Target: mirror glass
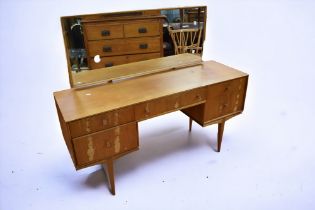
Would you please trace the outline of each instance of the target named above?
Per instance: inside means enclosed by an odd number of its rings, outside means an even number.
[[[61,17],[61,22],[66,53],[70,83],[71,87],[77,87],[86,84],[84,77],[88,77],[91,72],[100,71],[104,72],[114,70],[116,66],[134,62],[184,53],[194,53],[201,56],[203,49],[203,43],[205,39],[206,15],[206,6],[199,6],[197,7],[169,8],[164,9],[146,10],[84,15],[71,16]]]

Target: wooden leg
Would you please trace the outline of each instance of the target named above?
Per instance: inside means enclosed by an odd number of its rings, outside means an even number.
[[[224,128],[225,121],[221,121],[223,122],[218,123],[218,127],[217,142],[217,152],[220,152],[222,140],[223,136]]]
[[[192,118],[189,118],[189,132],[191,132],[192,126]]]
[[[113,196],[114,194],[115,196],[115,186],[114,175],[114,171],[113,160],[108,160],[105,167],[105,164],[103,164],[103,168],[105,172],[108,179],[109,187],[109,189]]]

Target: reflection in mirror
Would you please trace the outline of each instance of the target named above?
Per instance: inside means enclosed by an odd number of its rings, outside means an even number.
[[[203,44],[205,38],[206,8],[204,5],[199,7],[194,7],[176,8],[120,12],[62,17],[61,21],[66,51],[70,84],[72,88],[81,84],[75,81],[76,75],[85,72],[84,75],[91,71],[96,71],[101,68],[107,68],[109,72],[112,66],[124,64],[184,53],[193,53],[202,56]]]

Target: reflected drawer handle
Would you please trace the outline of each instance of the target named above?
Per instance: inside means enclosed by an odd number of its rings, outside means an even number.
[[[144,27],[140,28],[138,30],[139,33],[147,33],[147,29]]]
[[[101,35],[104,36],[110,36],[110,31],[108,30],[103,30],[102,32],[101,30]]]
[[[113,66],[113,63],[111,62],[109,62],[105,64],[105,67],[109,67]]]
[[[141,49],[147,49],[148,48],[148,44],[146,43],[142,44],[140,44],[139,47]]]
[[[112,52],[112,48],[109,46],[104,46],[103,48],[103,52]]]

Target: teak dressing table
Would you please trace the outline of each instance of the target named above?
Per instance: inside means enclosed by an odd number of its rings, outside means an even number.
[[[247,86],[248,75],[242,72],[214,61],[201,61],[201,57],[191,54],[183,54],[174,56],[160,58],[106,68],[93,70],[94,74],[77,79],[90,82],[91,86],[83,86],[55,92],[54,96],[64,139],[76,169],[80,169],[97,164],[103,165],[109,179],[110,191],[115,195],[114,172],[114,160],[122,156],[139,149],[138,122],[171,112],[180,110],[189,117],[189,131],[193,120],[203,127],[212,124],[218,124],[217,148],[220,152],[225,121],[243,112]]]

